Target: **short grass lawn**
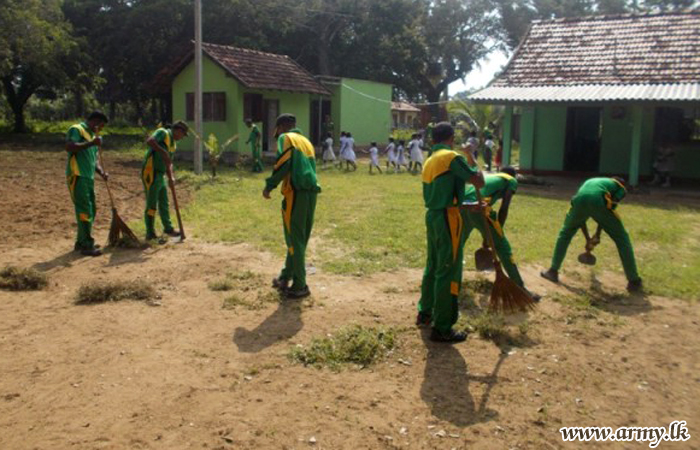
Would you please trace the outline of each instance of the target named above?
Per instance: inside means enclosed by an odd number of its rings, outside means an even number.
[[[401,268],[419,268],[423,266],[425,255],[425,229],[420,176],[406,173],[369,176],[367,164],[363,162],[357,172],[348,173],[335,169],[318,169],[323,192],[319,195],[311,246],[312,262],[323,270],[340,274],[367,274]],[[264,200],[261,193],[268,173],[256,175],[244,170],[222,170],[214,181],[207,175],[197,177],[186,171],[179,172],[180,179],[192,186],[195,196],[184,212],[184,221],[197,237],[206,241],[235,243],[246,242],[281,255],[285,252],[280,213],[281,197],[277,189],[273,194],[273,200]],[[643,204],[644,197],[633,196],[621,205],[620,212],[634,244],[638,263],[647,291],[655,294],[690,299],[697,298],[700,287],[700,210],[678,206],[657,207]],[[553,198],[522,192],[514,198],[506,229],[518,263],[548,266],[556,238],[569,206],[569,197]],[[599,261],[594,271],[612,271],[622,274],[622,267],[613,242],[606,235],[595,252]],[[572,242],[562,271],[579,265],[575,258],[585,245],[579,233]],[[473,268],[473,252],[481,243],[481,238],[476,231],[469,240],[465,249],[466,269]]]

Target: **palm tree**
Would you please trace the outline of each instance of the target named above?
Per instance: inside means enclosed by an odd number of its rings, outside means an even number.
[[[467,100],[452,100],[447,105],[447,109],[451,117],[458,122],[464,123],[469,130],[481,133],[489,127],[494,132],[500,129],[504,114],[504,106],[495,105],[477,104]]]

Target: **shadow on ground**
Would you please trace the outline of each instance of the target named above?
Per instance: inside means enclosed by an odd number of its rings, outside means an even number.
[[[301,316],[302,309],[300,303],[286,300],[282,300],[278,305],[278,308],[259,325],[254,330],[248,330],[242,327],[236,328],[233,335],[233,341],[241,352],[250,353],[257,353],[275,344],[276,342],[289,339],[296,335],[303,327],[303,322]]]

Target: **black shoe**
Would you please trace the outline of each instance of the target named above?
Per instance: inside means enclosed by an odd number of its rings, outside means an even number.
[[[272,280],[272,287],[277,289],[283,291],[287,290],[289,286],[289,280],[281,277],[277,277]]]
[[[643,289],[643,285],[641,277],[640,279],[629,281],[627,287],[627,291],[632,293],[637,292],[641,292]]]
[[[80,251],[81,255],[95,257],[103,255],[102,251],[95,247],[91,247],[93,248],[82,248]]]
[[[528,290],[529,291],[527,291],[534,303],[539,303],[542,297],[541,296],[541,295],[536,294]]]
[[[74,251],[78,252],[82,251],[83,247],[78,243],[76,242],[74,245]],[[99,249],[102,247],[98,244],[94,244],[92,248]]]
[[[308,286],[301,288],[295,288],[293,287],[284,291],[285,297],[289,299],[300,299],[309,296],[311,293]]]
[[[164,230],[164,233],[172,237],[180,237],[181,235],[181,233],[180,232],[173,229],[168,229],[170,230]]]
[[[445,333],[441,332],[434,328],[433,328],[430,336],[430,340],[436,342],[456,343],[465,341],[467,338],[467,333],[458,331],[451,329]]]
[[[429,326],[431,323],[431,315],[426,313],[420,312],[417,314],[416,321],[416,326],[421,327]]]
[[[554,270],[550,268],[546,271],[541,272],[540,275],[544,278],[552,282],[557,283],[559,282],[558,275],[558,271]]]
[[[147,233],[145,239],[147,241],[156,240],[158,238],[157,235],[149,233]]]

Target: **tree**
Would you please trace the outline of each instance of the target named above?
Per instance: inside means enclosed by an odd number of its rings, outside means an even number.
[[[492,124],[499,129],[504,116],[504,109],[502,106],[481,104],[477,104],[467,100],[453,100],[448,103],[447,109],[452,118],[458,121],[463,121],[467,123],[469,129],[472,131],[482,132]]]
[[[14,131],[19,133],[26,132],[24,109],[28,100],[36,93],[42,91],[46,93],[65,86],[70,75],[66,62],[71,61],[75,69],[83,55],[79,53],[78,45],[71,35],[71,27],[62,14],[59,0],[5,0],[0,7],[0,21],[3,25],[0,34],[0,51],[2,58],[0,69],[0,78],[5,96],[14,116]]]

